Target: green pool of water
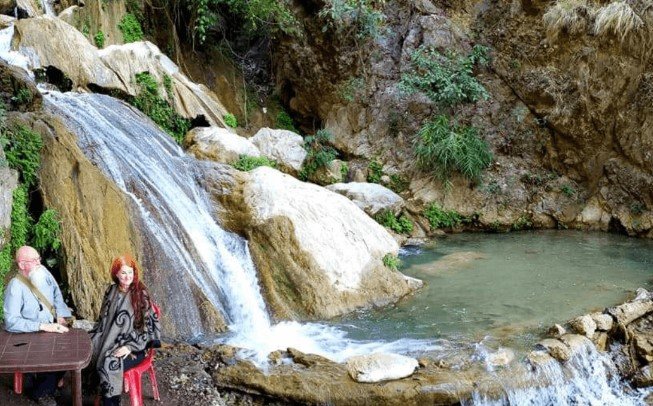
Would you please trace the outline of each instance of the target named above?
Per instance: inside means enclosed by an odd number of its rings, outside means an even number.
[[[614,234],[567,231],[541,231],[500,234],[458,234],[439,239],[434,246],[407,250],[402,256],[402,273],[424,280],[425,288],[391,308],[358,314],[336,321],[348,331],[351,338],[362,339],[397,339],[401,338],[479,340],[489,335],[508,345],[526,344],[554,323],[561,323],[571,318],[623,302],[639,287],[652,289],[653,271],[653,241],[630,238]]]

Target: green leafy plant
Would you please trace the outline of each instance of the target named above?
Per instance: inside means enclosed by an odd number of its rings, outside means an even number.
[[[165,90],[169,100],[171,101],[174,99],[173,88],[172,78],[168,75],[166,73],[163,77],[163,81],[164,87]]]
[[[96,47],[100,49],[104,47],[105,41],[105,36],[103,32],[101,31],[99,31],[95,34],[94,39],[94,40]]]
[[[33,101],[33,95],[31,91],[29,89],[25,88],[19,88],[16,92],[13,98],[14,102],[20,105],[29,103]]]
[[[381,33],[380,29],[385,19],[384,15],[379,9],[385,4],[385,0],[326,0],[323,8],[319,11],[318,16],[324,21],[323,32],[331,30],[340,36],[350,37],[352,36],[358,39],[376,38]]]
[[[413,230],[414,226],[411,220],[404,215],[399,216],[401,217],[396,217],[392,211],[388,210],[385,210],[377,214],[374,218],[377,222],[385,227],[389,228],[395,232],[399,234],[410,234]]]
[[[125,43],[129,43],[143,40],[144,36],[141,25],[136,17],[132,13],[127,13],[122,19],[118,25],[118,27],[121,32],[123,36],[123,40]]]
[[[473,66],[487,64],[488,60],[487,53],[488,47],[476,46],[470,55],[463,57],[450,53],[443,55],[429,47],[419,47],[411,56],[411,70],[403,74],[401,79],[400,88],[409,93],[422,92],[432,101],[441,107],[451,107],[458,104],[468,102],[475,102],[482,99],[487,99],[489,95],[485,88],[476,79],[473,75]]]
[[[26,127],[20,125],[6,131],[7,133],[4,149],[7,162],[10,167],[19,171],[23,183],[28,187],[36,184],[37,180],[37,172],[40,166],[40,153],[43,143],[40,135]]]
[[[347,163],[343,161],[340,167],[341,179],[342,182],[345,182],[347,179],[349,171],[349,167]]]
[[[90,33],[90,26],[88,21],[82,25],[81,32],[85,37],[88,37]]]
[[[469,220],[455,211],[445,210],[433,202],[424,210],[423,215],[428,220],[431,227],[435,229],[444,228],[454,228],[460,226],[464,222]]]
[[[384,265],[385,266],[390,269],[394,270],[398,270],[398,269],[401,265],[401,261],[396,255],[389,253],[384,256],[382,260]]]
[[[277,114],[276,119],[276,128],[292,131],[296,133],[298,132],[291,117],[288,114],[288,113],[282,110]]]
[[[136,74],[136,82],[140,88],[139,93],[129,102],[136,107],[149,117],[180,144],[181,144],[186,133],[191,127],[191,122],[177,113],[168,102],[159,95],[159,86],[154,77],[146,72]]]
[[[367,181],[371,183],[375,183],[380,184],[383,173],[382,169],[383,167],[381,163],[375,159],[370,161],[368,165]]]
[[[571,186],[567,184],[564,184],[560,189],[560,190],[563,194],[569,198],[573,197],[576,192],[574,188]]]
[[[306,136],[304,139],[304,147],[307,151],[307,155],[303,165],[303,167],[299,174],[300,179],[307,180],[316,173],[318,169],[325,167],[338,156],[336,150],[328,144],[332,139],[331,133],[327,129],[322,129],[317,131],[315,135],[311,136]]]
[[[228,113],[223,116],[223,119],[226,125],[230,127],[234,128],[238,127],[238,123],[237,118],[233,115],[234,114]]]
[[[490,165],[493,159],[492,154],[487,143],[479,137],[476,128],[450,124],[447,116],[441,115],[421,127],[414,145],[414,151],[418,165],[424,169],[430,170],[443,181],[447,181],[453,172],[457,172],[471,180],[477,181],[480,177],[482,171]]]
[[[531,219],[528,215],[522,215],[513,223],[511,228],[516,231],[529,229],[533,228],[533,223]]]
[[[238,160],[233,165],[233,167],[239,170],[244,171],[249,171],[255,168],[262,166],[266,166],[276,168],[276,162],[267,158],[263,156],[258,157],[254,157],[245,155],[240,155]]]
[[[338,92],[340,96],[344,101],[349,102],[353,102],[361,91],[365,85],[364,79],[359,77],[352,77],[347,80],[339,87]]]
[[[46,209],[40,216],[38,222],[34,225],[33,232],[33,246],[40,251],[44,251],[48,250],[57,251],[61,245],[60,235],[61,231],[61,227],[57,212],[52,209]]]
[[[406,179],[401,176],[397,174],[393,174],[391,175],[390,176],[390,182],[387,186],[396,193],[401,193],[408,189],[409,183]]]

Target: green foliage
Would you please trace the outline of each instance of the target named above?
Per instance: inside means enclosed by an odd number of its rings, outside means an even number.
[[[276,162],[267,158],[263,156],[259,157],[255,157],[244,155],[240,155],[238,160],[233,165],[233,167],[239,170],[244,171],[249,171],[255,168],[262,166],[266,166],[276,168]]]
[[[567,184],[564,184],[560,189],[560,190],[563,194],[569,198],[573,197],[576,192],[574,188],[571,186]]]
[[[401,265],[401,261],[396,255],[389,253],[384,256],[382,260],[384,265],[388,268],[394,270],[398,270],[398,269]]]
[[[28,187],[36,184],[37,178],[37,172],[40,166],[40,153],[43,143],[40,135],[26,127],[20,125],[8,130],[7,130],[4,143],[4,149],[7,161],[10,167],[19,171],[22,182]]]
[[[280,110],[276,117],[276,127],[280,129],[284,129],[298,133],[298,132],[291,117],[290,117],[286,111]]]
[[[522,215],[513,223],[512,228],[514,231],[530,229],[534,226],[530,217],[526,215]]]
[[[123,18],[118,25],[118,27],[121,32],[123,36],[123,40],[125,43],[129,43],[143,40],[144,36],[141,25],[136,17],[132,13],[127,13]]]
[[[451,124],[446,116],[441,115],[423,126],[418,133],[418,137],[414,144],[414,151],[418,163],[422,168],[430,170],[442,180],[446,181],[454,171],[458,172],[471,180],[478,180],[483,170],[491,164],[493,157],[487,143],[478,136],[476,128]]]
[[[226,125],[230,127],[234,128],[238,127],[238,123],[237,118],[233,115],[234,114],[228,113],[223,116],[223,119]]]
[[[391,174],[393,175],[390,175],[390,183],[386,186],[388,187],[393,191],[398,194],[403,192],[408,189],[409,183],[405,178],[404,178],[399,175],[395,174]]]
[[[375,159],[369,162],[368,167],[367,181],[371,183],[375,183],[380,184],[383,173],[382,168],[382,164]]]
[[[488,99],[489,95],[485,88],[479,83],[473,75],[473,69],[475,65],[488,64],[487,47],[476,46],[470,55],[463,57],[450,53],[443,55],[433,49],[425,47],[418,48],[411,56],[411,71],[402,75],[400,87],[409,93],[422,92],[432,101],[441,107],[452,107],[460,103],[475,102],[481,99]]]
[[[356,77],[352,77],[346,81],[339,87],[338,92],[340,96],[344,101],[348,102],[352,102],[355,100],[357,95],[361,93],[361,91],[365,85],[363,78]]]
[[[146,72],[136,74],[136,81],[140,88],[139,93],[131,101],[131,103],[149,117],[180,144],[181,144],[186,133],[191,128],[191,122],[177,113],[168,102],[159,95],[159,86],[153,76]]]
[[[336,150],[327,144],[333,139],[331,133],[325,129],[321,129],[313,136],[308,136],[304,138],[304,147],[307,151],[307,155],[303,165],[303,167],[299,174],[299,178],[303,180],[307,180],[319,169],[327,165],[338,156]]]
[[[376,215],[374,218],[380,224],[390,229],[399,234],[410,234],[413,230],[414,226],[411,220],[404,215],[399,216],[401,217],[396,217],[392,211],[388,210],[384,210]]]
[[[358,39],[377,38],[381,33],[380,29],[385,19],[384,15],[379,9],[385,4],[385,0],[326,0],[324,6],[317,15],[324,20],[323,32],[330,30],[334,31],[338,36],[348,37],[353,36]]]
[[[431,227],[435,229],[444,228],[453,228],[457,227],[463,223],[469,220],[455,211],[444,210],[436,204],[432,202],[423,213],[424,217],[426,217],[429,222]]]
[[[90,33],[90,26],[88,21],[84,23],[81,29],[81,33],[86,37],[88,37]]]
[[[284,2],[275,0],[196,0],[191,2],[192,24],[195,37],[201,45],[206,42],[209,30],[217,24],[220,19],[220,7],[225,7],[231,15],[230,19],[236,18],[242,21],[242,27],[248,36],[264,36],[281,32],[290,35],[299,35],[299,26],[297,20]]]
[[[99,31],[95,34],[94,39],[94,40],[96,47],[100,49],[104,47],[105,40],[105,36],[103,32],[101,31]]]
[[[167,95],[169,100],[171,101],[174,99],[173,88],[172,79],[169,75],[165,74],[163,78],[164,89],[165,89]]]
[[[29,103],[33,101],[33,95],[31,91],[29,89],[25,88],[19,88],[15,93],[14,97],[12,98],[14,102],[20,105]]]
[[[340,167],[341,179],[341,181],[345,182],[347,179],[349,171],[349,167],[347,163],[343,161]]]
[[[33,245],[37,250],[42,251],[50,250],[57,251],[61,245],[60,235],[61,231],[61,226],[58,217],[58,213],[52,209],[48,209],[42,213],[38,221],[34,226],[33,231]]]
[[[637,215],[641,215],[646,209],[646,205],[640,202],[632,202],[630,206],[630,210],[631,214]]]
[[[11,237],[11,244],[14,250],[26,244],[29,239],[29,236],[33,221],[28,211],[28,190],[26,185],[23,184],[14,190],[13,194],[13,198],[10,233]]]

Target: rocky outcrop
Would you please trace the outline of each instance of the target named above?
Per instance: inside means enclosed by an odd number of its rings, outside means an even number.
[[[347,370],[352,379],[358,382],[371,383],[404,378],[412,375],[418,367],[418,363],[416,359],[396,354],[382,353],[373,353],[373,354],[357,356],[349,358],[346,362]]]
[[[304,142],[300,135],[287,130],[283,130],[266,128],[262,128],[250,139],[253,144],[256,145],[263,155],[270,159],[275,160],[282,171],[295,175],[299,172],[306,157],[307,153],[303,146]]]
[[[188,132],[184,141],[187,152],[199,159],[203,159],[223,163],[231,164],[237,161],[241,155],[256,157],[261,155],[257,147],[249,140],[236,134],[225,128],[211,127],[198,127]]]
[[[383,211],[390,211],[397,216],[404,207],[404,200],[398,195],[389,189],[381,185],[372,183],[367,183],[351,182],[349,183],[339,183],[327,186],[325,187],[332,191],[343,195],[351,200],[361,209],[371,216],[374,216]]]
[[[58,17],[67,23],[76,28],[81,32],[87,32],[88,38],[90,42],[97,46],[93,40],[98,33],[102,31],[105,46],[124,43],[123,35],[118,27],[121,21],[127,13],[125,3],[123,0],[104,1],[100,0],[85,0],[81,6],[75,4],[68,7],[59,13]],[[64,0],[59,3],[63,5],[78,2]]]
[[[381,260],[387,253],[396,254],[398,246],[388,232],[344,197],[317,186],[299,181],[274,169],[262,167],[250,172],[229,176],[211,174],[217,168],[213,165],[203,180],[222,209],[224,225],[248,237],[252,256],[257,266],[268,304],[277,318],[326,318],[349,312],[361,307],[380,306],[393,302],[420,286],[421,282],[385,267]],[[220,172],[229,171],[224,167]]]

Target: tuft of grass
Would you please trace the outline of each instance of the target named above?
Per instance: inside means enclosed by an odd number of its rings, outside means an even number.
[[[556,40],[559,34],[564,31],[570,34],[578,34],[584,32],[587,26],[586,17],[590,13],[590,9],[587,4],[587,0],[558,0],[543,16],[543,22],[545,26],[547,38],[551,41]]]
[[[446,116],[440,115],[422,127],[414,144],[414,151],[418,165],[424,169],[430,170],[443,181],[447,181],[453,172],[457,172],[471,180],[476,181],[480,178],[482,171],[492,163],[493,156],[487,143],[479,137],[476,128],[451,124]]]
[[[574,188],[571,186],[567,184],[564,184],[560,189],[560,190],[563,194],[569,198],[573,197],[576,192]]]
[[[104,47],[105,41],[105,36],[103,32],[102,31],[98,31],[95,35],[94,37],[94,41],[96,46],[98,49],[102,49]]]
[[[370,161],[368,165],[368,171],[366,180],[370,183],[374,183],[379,184],[381,183],[381,179],[383,175],[382,167],[383,167],[381,163],[375,159]]]
[[[123,18],[118,25],[118,27],[122,34],[125,43],[129,43],[143,40],[144,36],[140,23],[136,17],[132,13],[127,13]]]
[[[254,157],[245,155],[240,155],[238,160],[233,165],[233,167],[239,170],[244,171],[249,171],[261,166],[266,166],[276,168],[276,162],[267,158],[263,156],[258,157]]]
[[[630,33],[640,30],[644,26],[644,22],[634,11],[626,1],[615,1],[597,10],[594,23],[594,30],[595,34],[600,35],[611,33],[617,36],[622,43],[628,37]]]
[[[238,127],[238,123],[237,119],[234,114],[228,113],[223,116],[223,119],[226,125],[232,128],[236,128]]]
[[[396,255],[389,253],[384,256],[382,260],[384,265],[385,266],[390,269],[394,270],[398,270],[398,269],[401,265],[401,261]]]

